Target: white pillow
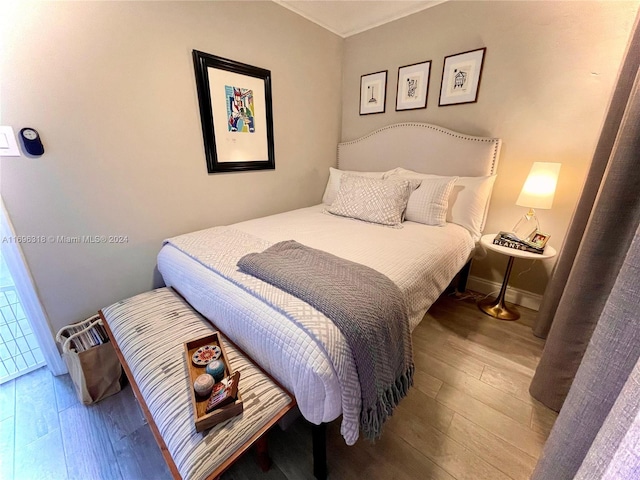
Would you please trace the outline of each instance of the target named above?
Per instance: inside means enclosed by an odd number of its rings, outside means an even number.
[[[343,174],[347,174],[370,178],[375,178],[382,179],[386,172],[368,172],[346,171],[340,170],[330,167],[329,169],[330,175],[322,200],[324,204],[331,205],[334,201],[340,185],[340,181]]]
[[[449,196],[446,221],[460,225],[469,230],[475,240],[479,240],[483,228],[488,205],[496,175],[491,176],[471,177],[458,177],[454,184]],[[400,167],[390,172],[385,177],[398,176],[405,178],[419,178],[423,175],[425,179],[432,178],[451,178],[427,174],[420,174]]]
[[[455,183],[449,198],[449,205],[447,215],[447,221],[460,225],[468,229],[472,233],[474,240],[478,240],[481,236],[492,190],[497,175],[480,177],[459,177]]]
[[[339,189],[334,202],[326,211],[333,214],[353,218],[383,225],[400,226],[407,202],[412,190],[412,183],[407,179],[381,179],[350,175],[342,175]]]

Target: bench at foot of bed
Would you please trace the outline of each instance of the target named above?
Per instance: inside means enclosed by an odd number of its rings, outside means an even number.
[[[174,478],[187,480],[216,479],[253,445],[257,448],[259,466],[265,471],[270,465],[266,442],[266,432],[296,405],[294,398],[238,348],[223,336],[222,341],[231,369],[240,372],[239,390],[244,403],[244,412],[200,433],[196,431],[190,397],[192,388],[185,363],[184,342],[211,334],[217,329],[192,309],[189,304],[171,289],[161,288],[119,302],[101,310],[100,314],[136,396],[171,472]]]

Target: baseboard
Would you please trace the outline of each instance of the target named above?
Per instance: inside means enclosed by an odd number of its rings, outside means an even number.
[[[505,299],[507,302],[522,306],[533,310],[538,311],[543,296],[531,292],[515,288],[509,287],[506,292]],[[467,288],[483,294],[488,294],[492,293],[495,297],[501,288],[501,284],[478,277],[474,276],[470,276],[467,283]]]

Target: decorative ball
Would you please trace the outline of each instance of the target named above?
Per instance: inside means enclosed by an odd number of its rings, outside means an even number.
[[[207,374],[213,376],[216,382],[221,380],[224,376],[224,371],[225,367],[223,362],[220,360],[215,360],[207,364],[206,369]]]
[[[209,374],[205,373],[200,375],[195,379],[194,384],[194,391],[200,396],[204,397],[210,394],[213,388],[215,381],[213,377]]]

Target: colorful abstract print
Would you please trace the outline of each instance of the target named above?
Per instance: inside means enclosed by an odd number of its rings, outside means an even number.
[[[231,132],[255,133],[253,90],[226,85],[225,89],[227,104],[228,129]]]

